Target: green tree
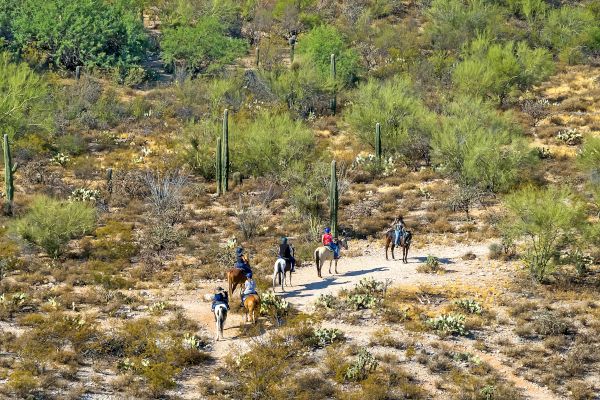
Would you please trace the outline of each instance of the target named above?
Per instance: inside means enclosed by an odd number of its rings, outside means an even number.
[[[166,29],[161,42],[163,60],[168,63],[183,62],[187,68],[199,72],[213,72],[232,62],[245,53],[247,46],[244,40],[228,36],[227,27],[220,22],[216,17],[203,17],[193,26],[183,26]]]
[[[360,70],[360,60],[356,51],[350,47],[348,39],[333,26],[322,25],[313,29],[306,34],[298,41],[297,52],[303,62],[313,63],[319,72],[321,80],[328,83],[330,74],[330,57],[332,53],[336,55],[337,84],[347,86],[352,84],[356,79]]]
[[[476,98],[463,97],[451,103],[446,107],[440,128],[435,130],[432,139],[432,160],[463,187],[476,187],[484,191],[499,192],[507,190],[518,181],[523,167],[532,160],[524,139],[519,135],[520,129],[508,115],[499,113],[491,105]]]
[[[137,64],[144,58],[148,39],[138,12],[128,12],[125,8],[104,1],[88,0],[6,0],[0,6],[0,13],[7,12],[10,16],[10,26],[12,47],[21,50],[34,50],[39,53],[38,58],[45,58],[52,63],[72,69],[79,65],[104,68],[119,65]]]
[[[64,251],[65,245],[72,239],[80,237],[94,229],[96,215],[95,210],[90,204],[79,202],[64,202],[43,196],[39,196],[33,199],[29,212],[13,224],[12,229],[24,239],[43,248],[50,256],[57,257]]]
[[[253,121],[242,127],[232,130],[231,138],[233,145],[233,154],[232,158],[233,170],[237,170],[246,175],[262,176],[271,175],[275,180],[280,181],[282,172],[290,168],[292,164],[297,162],[310,163],[315,153],[314,144],[314,137],[311,131],[300,121],[292,119],[287,113],[277,114],[270,112],[262,112]]]
[[[558,246],[564,238],[576,236],[584,221],[583,205],[568,189],[552,187],[544,189],[527,187],[506,197],[506,205],[509,211],[505,224],[506,230],[515,238],[524,238],[527,245],[524,260],[530,271],[533,278],[541,282],[555,269],[552,260],[558,250]]]
[[[474,96],[485,97],[493,99],[502,99],[512,92],[525,89],[544,80],[553,72],[554,68],[551,54],[543,48],[531,49],[525,42],[498,44],[493,43],[483,35],[472,42],[462,62],[458,64],[453,72],[453,80],[458,89],[462,92]]]
[[[475,38],[479,34],[486,32],[493,37],[497,37],[507,18],[506,12],[493,2],[482,0],[433,0],[426,13],[428,20],[425,30],[434,48],[444,50],[458,50],[464,44]]]
[[[600,48],[600,19],[589,9],[577,6],[565,6],[551,10],[548,14],[547,20],[543,22],[543,26],[541,30],[541,39],[547,45],[564,61],[573,63],[579,61],[583,53],[587,51]]]
[[[374,142],[374,133],[376,122],[381,124],[382,147],[384,152],[401,153],[407,160],[420,159],[428,156],[429,143],[432,133],[436,126],[434,114],[428,110],[415,90],[407,77],[396,77],[388,81],[380,82],[371,79],[352,92],[350,105],[345,114],[345,119],[351,127],[354,134],[364,143],[373,146]]]
[[[33,131],[46,130],[52,123],[51,115],[48,109],[48,88],[45,79],[36,73],[25,63],[18,64],[11,62],[11,58],[8,53],[0,53],[0,129],[3,133],[7,133],[13,139]]]

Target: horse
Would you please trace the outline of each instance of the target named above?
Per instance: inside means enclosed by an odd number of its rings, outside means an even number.
[[[227,273],[227,277],[229,288],[229,298],[232,298],[235,291],[238,285],[240,285],[240,293],[243,289],[243,285],[246,280],[246,272],[239,268],[231,268]]]
[[[250,294],[245,298],[244,303],[244,323],[248,322],[251,315],[252,319],[252,323],[255,324],[256,322],[257,314],[260,308],[260,297],[256,294]]]
[[[214,309],[215,320],[216,324],[216,341],[223,339],[223,332],[224,326],[227,316],[227,306],[224,304],[217,304]]]
[[[403,249],[403,253],[402,258],[403,263],[408,263],[408,252],[411,244],[412,238],[412,233],[409,231],[405,231],[404,238],[402,238],[399,246]],[[388,260],[388,249],[391,243],[391,251],[392,259],[396,260],[395,259],[394,254],[394,248],[396,247],[395,242],[395,229],[391,229],[386,232],[385,248],[386,254],[386,260]]]
[[[333,262],[335,266],[335,274],[338,274],[337,267],[338,260],[334,258],[334,252],[326,246],[321,246],[314,250],[314,257],[319,278],[322,278],[321,271],[323,265],[326,261],[330,261],[329,268],[329,272],[331,275],[331,267]],[[348,249],[347,238],[343,237],[342,239],[336,239],[335,242],[337,245],[346,250]]]
[[[282,291],[284,291],[285,277],[286,272],[289,272],[289,286],[292,286],[291,279],[292,275],[291,264],[282,258],[278,258],[274,264],[273,283],[273,289],[276,285],[276,278],[279,277],[279,282],[281,286]],[[291,252],[292,258],[294,255],[294,251],[292,247]]]

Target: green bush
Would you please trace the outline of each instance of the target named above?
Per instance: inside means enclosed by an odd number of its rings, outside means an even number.
[[[499,113],[488,104],[481,100],[470,98],[460,98],[446,106],[445,116],[440,129],[434,131],[432,142],[432,158],[435,164],[441,166],[446,173],[452,176],[463,186],[476,187],[482,190],[495,192],[507,190],[522,177],[522,170],[532,159],[528,151],[526,144],[519,135],[520,129],[508,114]]]
[[[435,116],[427,109],[407,78],[397,77],[382,83],[371,80],[359,86],[352,94],[350,101],[350,105],[345,114],[345,119],[351,127],[354,134],[364,143],[374,148],[376,122],[381,124],[382,147],[384,153],[400,152],[405,160],[420,160],[428,156],[429,143],[432,133],[435,129]],[[420,148],[414,146],[421,143]]]
[[[532,49],[524,42],[508,42],[504,44],[495,44],[485,37],[480,37],[472,42],[462,62],[458,64],[453,72],[453,80],[459,91],[469,95],[500,100],[513,93],[517,90],[523,90],[546,79],[553,71],[554,67],[551,54],[543,48]]]
[[[507,3],[510,9],[515,13],[521,17],[526,19],[530,23],[539,18],[545,16],[546,11],[548,7],[544,0],[508,0]]]
[[[321,25],[306,33],[298,43],[297,48],[297,53],[302,61],[314,64],[319,72],[321,81],[328,82],[330,78],[330,57],[332,53],[336,55],[337,84],[347,86],[354,83],[361,69],[359,57],[356,51],[351,48],[347,38],[333,26]]]
[[[495,3],[482,0],[433,0],[426,14],[429,20],[426,26],[426,32],[434,48],[446,50],[460,49],[462,45],[473,39],[478,33],[487,32],[493,37],[497,36],[507,17],[506,12]]]
[[[313,133],[300,121],[294,120],[287,113],[281,114],[275,114],[271,112],[261,112],[253,121],[238,129],[231,137],[233,151],[232,162],[234,171],[238,171],[247,176],[260,176],[271,175],[279,181],[281,172],[288,170],[297,162],[308,163],[315,153],[315,145]]]
[[[90,0],[8,0],[0,3],[0,13],[6,13],[10,16],[9,33],[11,47],[21,50],[39,52],[40,61],[47,61],[73,70],[77,65],[106,68],[121,65],[138,64],[144,57],[148,42],[147,37],[138,13],[116,5],[110,2]]]
[[[348,381],[355,381],[353,382],[361,381],[367,378],[371,372],[375,371],[378,365],[378,362],[372,354],[365,348],[360,348],[360,349],[356,358],[348,367],[344,375],[344,379]]]
[[[543,22],[543,27],[541,31],[541,39],[546,44],[564,61],[572,63],[580,61],[582,54],[587,50],[594,50],[600,48],[600,18],[594,14],[591,10],[577,6],[564,6],[553,10],[548,13],[547,20]]]
[[[202,17],[192,26],[182,26],[166,29],[163,34],[161,45],[163,60],[168,63],[184,62],[187,69],[199,72],[214,72],[246,53],[246,41],[228,36],[227,27],[220,22],[217,17]]]
[[[8,53],[0,53],[0,91],[2,95],[0,103],[0,123],[3,133],[9,134],[11,140],[32,131],[45,131],[50,129],[53,121],[48,105],[49,90],[45,78],[35,73],[26,63],[13,63]]]
[[[480,303],[473,299],[459,299],[461,300],[456,300],[455,303],[458,307],[467,312],[471,314],[481,314],[483,310],[483,309]]]
[[[64,202],[43,196],[39,196],[33,199],[29,212],[13,224],[13,228],[16,233],[26,240],[43,248],[49,255],[56,257],[61,254],[69,240],[80,237],[94,229],[96,216],[95,209],[87,203],[79,202]]]
[[[527,245],[524,260],[530,271],[533,278],[542,282],[555,267],[551,262],[557,251],[562,240],[566,238],[573,240],[582,226],[584,219],[584,210],[580,201],[571,194],[568,189],[552,187],[545,189],[539,189],[532,187],[527,187],[506,197],[506,205],[509,211],[505,224],[505,229],[517,238],[524,238]]]
[[[465,326],[465,319],[464,315],[458,314],[442,314],[437,317],[429,319],[426,324],[432,329],[444,335],[453,334],[464,336],[467,336],[469,333]]]

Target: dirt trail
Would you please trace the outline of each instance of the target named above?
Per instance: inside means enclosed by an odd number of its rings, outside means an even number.
[[[314,301],[322,294],[335,294],[342,289],[350,289],[362,279],[368,277],[381,281],[392,280],[391,285],[427,284],[432,286],[461,283],[472,286],[489,287],[501,287],[503,282],[508,281],[512,272],[512,268],[495,261],[487,260],[488,244],[445,246],[437,245],[425,246],[420,249],[411,249],[408,265],[398,260],[388,262],[379,242],[366,243],[358,241],[353,244],[362,248],[363,255],[351,258],[343,258],[338,262],[338,275],[330,275],[328,262],[323,266],[323,279],[318,279],[314,266],[298,268],[292,279],[293,286],[287,287],[282,294],[280,286],[274,290],[299,310],[306,312],[312,312]],[[202,299],[219,283],[214,283],[210,287],[180,296],[176,302],[185,309],[189,317],[208,327],[209,332],[214,336],[215,330],[214,321],[208,301]],[[518,376],[514,372],[492,356],[480,352],[468,345],[464,345],[470,352],[475,353],[491,365],[499,374],[515,384],[530,399],[555,399],[551,392]],[[238,329],[242,321],[241,314],[230,313],[226,325],[225,340],[214,342],[213,355],[219,360],[232,350],[243,351],[249,344],[251,339],[238,338]],[[417,273],[416,268],[425,261],[428,255],[434,255],[438,258],[448,272],[440,275]],[[358,340],[367,341],[375,328],[363,330]],[[462,260],[461,256],[470,251],[477,257],[473,260]]]

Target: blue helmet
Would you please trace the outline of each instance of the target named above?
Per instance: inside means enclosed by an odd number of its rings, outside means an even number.
[[[286,238],[288,237],[282,237],[281,239],[281,243],[283,244],[287,244],[288,239]]]
[[[324,230],[325,233],[330,233],[331,231],[332,230],[328,227],[327,226]]]
[[[241,256],[243,253],[243,249],[242,247],[238,247],[236,250],[236,254],[239,256]]]
[[[246,276],[247,280],[248,279],[252,278],[252,273],[247,273]]]

